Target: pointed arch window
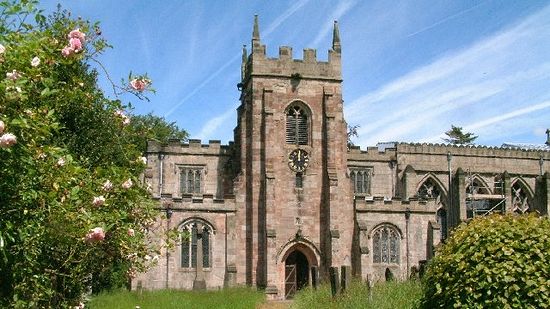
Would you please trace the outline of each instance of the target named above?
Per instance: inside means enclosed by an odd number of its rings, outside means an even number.
[[[432,178],[427,178],[422,184],[419,188],[417,194],[418,198],[425,199],[432,198],[436,200],[436,204],[441,202],[441,191],[439,187],[436,183]]]
[[[400,244],[401,238],[397,230],[393,226],[385,224],[376,229],[373,234],[373,263],[378,264],[399,264],[400,260]]]
[[[492,194],[489,187],[479,178],[476,176],[470,176],[467,181],[466,192],[466,212],[467,218],[471,218],[479,216],[484,216],[493,213],[504,213],[505,200],[502,196]]]
[[[211,268],[211,236],[213,231],[208,225],[198,221],[193,221],[186,224],[182,227],[183,232],[187,232],[187,235],[182,235],[181,240],[181,268],[197,268],[197,259],[202,258],[202,263],[204,268]],[[202,257],[198,256],[198,246],[201,246]]]
[[[441,239],[445,239],[447,234],[447,223],[445,207],[446,201],[442,193],[442,190],[439,184],[433,178],[429,177],[421,184],[417,191],[416,196],[421,199],[435,199],[436,204],[439,209],[436,215],[438,224],[440,225]]]
[[[526,190],[518,180],[512,186],[512,210],[517,213],[525,213],[530,211],[530,202],[529,197]]]
[[[286,113],[286,144],[307,145],[309,140],[309,128],[308,115],[306,111],[302,106],[298,105],[291,105],[288,109]]]

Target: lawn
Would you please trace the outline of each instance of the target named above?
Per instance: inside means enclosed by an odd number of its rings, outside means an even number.
[[[290,303],[266,303],[264,292],[254,288],[238,287],[225,289],[218,291],[203,291],[159,290],[155,291],[131,292],[123,290],[107,293],[103,293],[92,297],[86,308],[99,309],[115,309],[122,308],[135,309],[137,305],[140,309],[158,308],[162,309],[179,308],[229,308],[233,309],[244,308],[272,308],[276,305],[281,308],[287,307]],[[323,284],[316,290],[307,288],[299,292],[290,304],[290,308],[298,309],[305,308],[363,308],[392,309],[411,308],[420,297],[421,293],[420,283],[414,281],[404,282],[384,282],[376,284],[372,290],[368,289],[367,285],[359,281],[354,281],[346,292],[332,300],[329,284]]]
[[[100,294],[92,297],[91,301],[87,304],[86,308],[99,309],[124,309],[122,308],[135,309],[137,305],[140,309],[178,308],[176,309],[187,308],[255,308],[265,300],[265,294],[261,291],[250,288],[243,287],[239,288],[230,288],[217,291],[206,291],[202,292],[192,291],[166,290],[135,292],[131,292],[123,290],[114,292]]]
[[[321,285],[317,290],[309,289],[304,289],[297,294],[291,308],[301,309],[299,308],[362,308],[391,309],[414,308],[415,303],[421,298],[421,287],[419,282],[412,281],[404,282],[381,282],[377,284],[370,291],[366,284],[359,281],[354,281],[346,292],[332,300],[330,286],[329,284]]]

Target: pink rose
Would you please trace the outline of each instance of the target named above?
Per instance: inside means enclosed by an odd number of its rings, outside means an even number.
[[[133,183],[131,179],[126,180],[124,183],[123,182],[121,186],[123,187],[121,188],[127,189],[131,188],[133,185]]]
[[[135,233],[134,229],[130,228],[129,228],[127,232],[128,234],[128,236],[132,237],[136,234]]]
[[[76,38],[71,38],[69,41],[69,45],[74,51],[75,52],[80,52],[78,51],[82,50],[82,43],[80,39]]]
[[[79,28],[73,30],[68,34],[68,38],[70,39],[74,38],[78,39],[83,42],[85,39],[85,34],[81,32]]]
[[[128,116],[124,115],[122,116],[123,120],[122,123],[123,125],[127,125],[130,124],[130,118]]]
[[[67,47],[63,48],[61,52],[64,57],[68,57],[70,56],[74,53],[74,49],[69,46],[65,46]]]
[[[0,148],[7,148],[12,146],[17,143],[17,139],[15,135],[10,133],[4,133],[0,138]]]
[[[0,134],[3,133],[3,132],[5,128],[5,124],[4,122],[0,120]]]
[[[140,78],[138,79],[134,79],[130,81],[130,84],[131,88],[137,91],[141,91],[140,92],[146,89],[146,88],[149,84],[150,83],[149,80]]]
[[[105,236],[105,232],[104,232],[103,228],[99,227],[95,227],[97,228],[92,229],[86,234],[85,239],[86,242],[96,242],[104,240]]]
[[[92,203],[95,207],[100,206],[104,204],[105,202],[105,198],[102,196],[97,196],[99,197],[94,197]]]

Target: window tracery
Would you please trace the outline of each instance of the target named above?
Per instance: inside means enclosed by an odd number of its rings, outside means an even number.
[[[432,198],[436,200],[436,204],[441,202],[441,191],[439,187],[434,181],[433,179],[429,178],[423,182],[418,191],[417,194],[418,197],[424,199]]]
[[[389,225],[383,225],[375,230],[372,237],[373,241],[373,263],[378,264],[399,264],[400,256],[400,242],[401,238],[397,230],[393,227]]]
[[[182,231],[187,232],[189,236],[186,235],[182,235],[181,240],[181,267],[186,268],[196,268],[197,266],[198,252],[198,246],[201,246],[202,250],[202,259],[203,267],[207,268],[211,267],[211,241],[212,229],[206,224],[202,223],[199,221],[192,221],[182,226]]]
[[[512,210],[517,213],[524,213],[529,211],[530,209],[530,205],[528,196],[525,189],[523,187],[519,182],[520,181],[517,181],[513,184],[512,189]]]
[[[371,188],[372,168],[357,168],[350,171],[350,178],[352,183],[353,189],[355,193],[371,195]]]
[[[180,192],[183,194],[194,194],[201,193],[201,187],[203,176],[203,167],[181,167],[180,170]]]

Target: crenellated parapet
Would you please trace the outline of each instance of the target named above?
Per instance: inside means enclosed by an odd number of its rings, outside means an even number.
[[[389,148],[369,147],[368,146],[366,150],[362,150],[359,146],[351,146],[347,154],[348,162],[353,161],[379,161],[377,162],[386,161],[391,161],[396,159],[397,152],[395,148]]]
[[[204,155],[213,155],[224,156],[231,155],[231,148],[233,143],[231,142],[227,145],[222,145],[220,140],[209,140],[207,144],[202,144],[201,139],[191,139],[184,143],[177,139],[172,139],[167,143],[162,143],[152,140],[148,141],[147,153],[151,154],[155,153],[172,154],[179,154],[186,155],[184,154],[197,155],[199,154]]]
[[[478,145],[458,145],[442,144],[420,143],[397,143],[396,148],[398,153],[425,154],[435,155],[440,154],[446,154],[449,152],[454,155],[473,157],[479,156],[486,157],[491,156],[505,158],[526,158],[539,159],[541,156],[546,160],[550,159],[550,151],[512,148],[504,147],[497,147]]]
[[[363,161],[379,162],[397,160],[402,161],[397,157],[402,156],[407,156],[440,157],[441,159],[439,163],[445,163],[449,154],[456,158],[462,157],[469,158],[470,162],[474,158],[482,158],[517,159],[546,162],[550,161],[550,151],[537,149],[524,149],[505,147],[498,147],[475,145],[460,145],[442,144],[420,143],[382,143],[375,147],[369,147],[362,149],[358,146],[352,146],[348,151],[347,156],[348,162]],[[438,164],[444,168],[446,164]]]
[[[375,213],[407,213],[414,214],[412,213],[425,214],[435,214],[437,210],[438,206],[435,199],[431,198],[425,199],[410,198],[405,200],[395,197],[390,199],[379,196],[355,196],[355,208],[358,213],[368,212]]]
[[[243,86],[247,83],[251,76],[266,76],[284,78],[288,78],[292,80],[309,79],[322,79],[342,81],[341,66],[341,48],[338,27],[336,21],[334,25],[333,43],[332,47],[328,52],[328,61],[317,61],[317,50],[308,48],[304,49],[302,59],[294,59],[292,47],[284,46],[279,47],[279,56],[276,58],[269,58],[266,53],[266,46],[261,44],[259,31],[258,20],[256,15],[254,26],[251,53],[247,57],[247,52],[246,47],[243,47],[242,82]]]
[[[174,196],[171,194],[162,194],[162,196],[154,196],[153,199],[159,202],[159,209],[164,209],[169,208],[173,211],[201,212],[214,213],[236,212],[235,200],[235,196],[231,194],[227,194],[220,198],[212,194],[183,194],[180,196]]]

